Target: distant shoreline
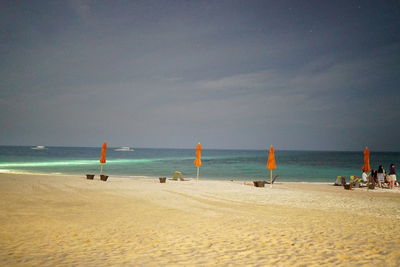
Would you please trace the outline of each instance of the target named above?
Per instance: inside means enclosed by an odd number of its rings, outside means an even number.
[[[53,176],[58,178],[63,177],[69,177],[86,179],[86,174],[76,174],[54,173],[43,173],[21,172],[0,172],[0,176],[14,175],[23,177],[32,176],[38,177],[47,176]],[[302,186],[300,185],[308,186],[306,185],[315,186],[328,186],[327,188],[333,187],[336,188],[341,189],[341,186],[333,186],[334,182],[306,181],[275,181],[273,187],[276,185],[287,185]],[[109,175],[109,179],[108,182],[112,181],[112,179],[123,180],[127,180],[131,179],[132,181],[143,180],[152,180],[158,182],[159,176],[145,176],[139,175],[135,176],[113,175]],[[198,182],[222,182],[238,184],[249,186],[253,186],[252,180],[226,179],[199,178]],[[394,190],[387,189],[383,189],[377,188],[373,190],[368,190],[364,187],[365,188],[355,188],[355,191],[362,192],[368,191],[372,193],[390,193],[400,194],[400,188],[396,186]],[[179,183],[180,182],[185,183],[183,182],[189,181],[196,182],[196,177],[184,177],[185,181],[172,181],[171,177],[167,176],[167,181],[175,182]],[[100,180],[100,174],[96,172],[95,176],[95,180]],[[265,181],[269,181],[267,178],[265,179],[253,179],[258,181],[262,180]],[[268,188],[271,186],[267,183],[264,188]]]
[[[95,172],[90,173],[86,173],[82,172],[82,174],[71,173],[53,172],[40,172],[18,171],[0,169],[0,174],[30,175],[39,176],[43,175],[50,176],[65,176],[84,177],[88,174],[94,174],[97,178],[101,173],[93,173]],[[110,176],[110,177],[122,179],[130,179],[138,178],[153,179],[157,179],[160,177],[164,177],[171,178],[172,175],[162,176],[157,176],[135,175],[115,175],[111,173],[104,172],[102,173]],[[259,181],[263,180],[265,181],[269,181],[269,177],[265,176],[267,177],[261,178],[255,178],[246,180],[240,179],[230,179],[228,178],[224,179],[220,178],[200,177],[199,180],[214,181],[224,181],[245,182],[249,182],[255,180]],[[310,181],[286,181],[278,178],[277,183],[283,182],[286,183],[300,183],[323,184],[332,184],[336,181],[334,178],[332,182],[314,181],[316,182]],[[196,177],[186,176],[183,178],[190,180],[196,180]],[[320,179],[325,179],[324,177]]]

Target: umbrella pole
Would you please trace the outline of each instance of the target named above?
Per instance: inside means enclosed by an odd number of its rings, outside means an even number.
[[[270,188],[272,188],[272,170],[270,170]]]
[[[102,175],[103,168],[103,164],[101,164],[100,176],[101,175]]]
[[[199,167],[197,167],[197,181],[198,183],[199,173]]]

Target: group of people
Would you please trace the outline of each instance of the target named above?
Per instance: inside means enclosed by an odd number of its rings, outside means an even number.
[[[388,183],[389,184],[389,188],[392,189],[396,186],[400,186],[397,182],[395,167],[396,166],[392,163],[390,166],[388,175],[382,165],[379,166],[377,170],[372,169],[370,173],[369,174],[363,170],[362,177],[363,182],[367,183],[368,182],[378,186],[378,187],[382,187],[383,185]]]

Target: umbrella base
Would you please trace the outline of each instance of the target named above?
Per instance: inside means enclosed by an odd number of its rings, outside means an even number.
[[[343,185],[346,190],[352,190],[352,184],[345,184]]]
[[[107,181],[107,180],[109,176],[104,175],[100,175],[100,179],[103,181]]]
[[[265,183],[267,182],[263,181],[253,181],[255,187],[265,187]]]
[[[375,185],[373,184],[368,184],[368,189],[372,190],[375,189]]]

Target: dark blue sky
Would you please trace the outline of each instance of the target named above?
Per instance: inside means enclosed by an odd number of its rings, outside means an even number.
[[[367,145],[373,150],[400,151],[400,107],[400,5],[398,1],[96,1],[73,0],[69,1],[1,1],[0,6],[0,125],[0,145],[31,145],[98,146],[105,140],[112,146],[153,147],[194,147],[200,140],[206,148],[237,148],[266,149],[271,143],[278,149],[334,150],[361,150]]]

